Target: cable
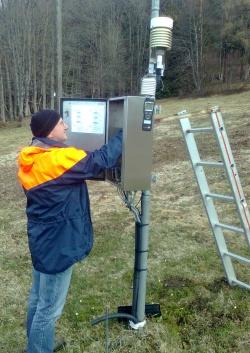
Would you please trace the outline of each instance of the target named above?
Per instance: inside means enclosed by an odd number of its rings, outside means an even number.
[[[120,318],[124,318],[130,320],[132,320],[135,324],[139,322],[138,321],[133,315],[124,313],[112,313],[114,314],[105,315],[97,318],[91,321],[91,324],[94,325],[95,325],[103,321],[111,319]]]
[[[141,204],[142,195],[142,193],[139,199],[139,200],[135,206],[136,208],[140,202]]]
[[[134,205],[134,203],[136,192],[127,192],[120,190],[118,190],[118,194],[119,192],[121,196],[123,201],[128,209],[132,212],[135,218],[136,222],[141,223],[141,217],[139,209]]]

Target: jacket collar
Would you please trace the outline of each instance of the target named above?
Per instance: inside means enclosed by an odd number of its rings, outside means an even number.
[[[69,146],[65,144],[57,141],[55,141],[46,137],[33,137],[32,140],[31,145],[35,145],[42,146],[40,145],[51,147],[49,146],[56,147],[67,147]]]

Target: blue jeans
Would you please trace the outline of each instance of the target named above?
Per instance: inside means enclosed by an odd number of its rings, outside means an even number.
[[[28,340],[27,353],[52,353],[53,351],[55,326],[55,322],[61,315],[65,302],[70,283],[73,267],[71,267],[63,272],[55,274],[44,274],[33,269],[32,284],[28,302],[27,325],[27,336]]]

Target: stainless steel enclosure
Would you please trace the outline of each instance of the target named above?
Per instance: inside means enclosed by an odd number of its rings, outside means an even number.
[[[121,188],[125,191],[148,190],[150,189],[151,181],[152,157],[152,128],[147,130],[143,129],[145,121],[145,97],[139,96],[127,96],[125,97],[121,97],[109,99],[108,104],[108,118],[107,141],[116,133],[118,129],[123,129],[123,144],[122,159],[120,162],[120,166],[107,171],[106,178],[113,182],[118,182]]]

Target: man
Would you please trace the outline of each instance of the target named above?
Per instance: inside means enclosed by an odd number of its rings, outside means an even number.
[[[19,156],[19,167],[18,176],[27,198],[26,212],[28,221],[27,226],[28,240],[33,266],[33,276],[31,289],[28,302],[27,323],[28,353],[53,353],[55,322],[61,316],[70,283],[73,265],[87,256],[91,250],[93,243],[93,234],[89,203],[88,191],[85,179],[98,175],[102,169],[113,167],[121,154],[122,144],[122,133],[120,132],[110,140],[108,144],[93,152],[88,153],[84,151],[64,144],[67,139],[66,131],[68,127],[57,112],[52,110],[43,110],[32,115],[30,126],[33,136],[31,145],[23,149]]]

